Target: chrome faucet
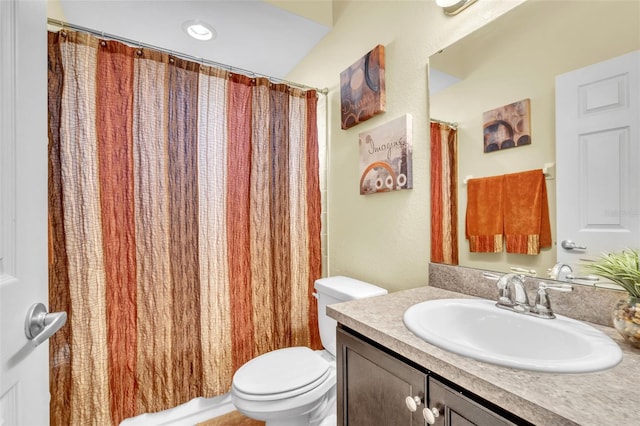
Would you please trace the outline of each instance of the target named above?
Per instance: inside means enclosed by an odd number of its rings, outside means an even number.
[[[574,290],[571,284],[552,284],[540,281],[534,305],[530,304],[524,283],[524,276],[516,274],[505,274],[498,279],[497,285],[499,293],[496,305],[500,308],[511,310],[515,312],[527,314],[543,318],[550,319],[555,318],[546,289],[558,291],[567,292]]]
[[[530,309],[529,300],[524,285],[524,276],[512,273],[501,276],[497,284],[499,292],[498,300],[496,306],[520,312],[528,312]]]

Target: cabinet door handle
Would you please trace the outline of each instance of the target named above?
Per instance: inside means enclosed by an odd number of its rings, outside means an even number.
[[[431,425],[435,424],[436,420],[440,415],[440,411],[438,408],[432,407],[434,408],[424,408],[423,411],[423,416],[427,424]]]
[[[407,396],[405,400],[406,405],[409,411],[413,412],[417,411],[418,406],[422,404],[422,399],[418,396]]]

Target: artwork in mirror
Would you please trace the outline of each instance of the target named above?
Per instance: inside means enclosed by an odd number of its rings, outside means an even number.
[[[534,256],[506,253],[471,253],[464,237],[464,219],[467,203],[467,189],[462,176],[485,177],[537,169],[548,163],[556,163],[559,171],[564,166],[556,162],[556,131],[555,79],[558,75],[640,49],[640,3],[624,1],[598,2],[559,2],[527,1],[497,19],[431,57],[429,61],[430,78],[439,75],[448,76],[452,84],[431,93],[429,99],[429,115],[442,120],[458,123],[458,218],[459,265],[488,270],[508,272],[514,267],[533,275],[546,278],[557,262],[558,240],[557,217],[563,213],[556,210],[557,183],[553,175],[546,180],[550,222],[553,245]],[[486,156],[483,148],[483,112],[491,110],[498,106],[513,103],[514,99],[528,99],[531,112],[529,134],[535,133],[535,142],[521,146],[518,150],[500,149]],[[439,86],[438,82],[429,81],[429,87]],[[574,269],[574,276],[582,275],[579,270]]]
[[[498,150],[522,146],[531,144],[530,117],[530,99],[524,99],[483,113],[483,133],[484,137],[483,144],[485,153],[493,152]]]

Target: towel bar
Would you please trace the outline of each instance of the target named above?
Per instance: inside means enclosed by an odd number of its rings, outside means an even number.
[[[544,175],[547,180],[551,179],[555,179],[555,163],[544,163],[544,165],[542,169]],[[474,178],[474,176],[472,175],[466,175],[463,179],[463,185],[465,185],[469,182],[467,181]]]

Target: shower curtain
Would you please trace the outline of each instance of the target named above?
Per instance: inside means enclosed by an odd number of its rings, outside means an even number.
[[[312,282],[321,276],[320,203],[315,90],[306,91],[198,64],[152,50],[138,48],[76,32],[65,30],[49,34],[49,150],[50,310],[69,312],[68,325],[53,337],[50,346],[51,390],[51,420],[54,425],[108,425],[142,413],[163,410],[200,396],[209,397],[228,392],[235,369],[263,352],[298,344],[320,349]]]
[[[444,123],[430,122],[430,131],[431,151],[430,149],[431,165],[430,187],[431,193],[431,262],[443,263],[454,265],[458,265],[457,198],[457,130]]]

